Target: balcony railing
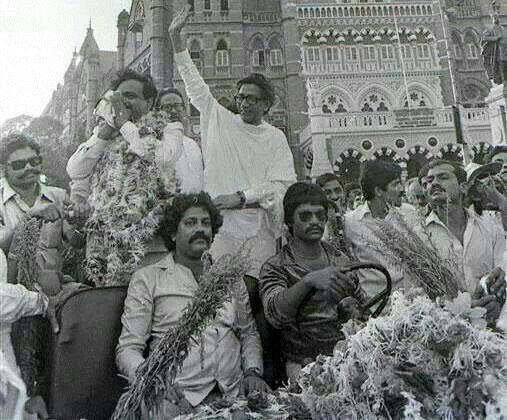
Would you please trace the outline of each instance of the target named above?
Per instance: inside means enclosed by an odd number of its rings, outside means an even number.
[[[428,108],[419,108],[410,110],[406,109],[383,112],[352,112],[332,114],[316,114],[311,117],[311,124],[312,132],[344,132],[367,131],[379,131],[406,128],[422,128],[427,127],[450,128],[454,128],[453,111],[449,108],[436,109]],[[484,108],[470,108],[462,110],[462,117],[465,128],[468,127],[489,126],[489,117],[488,110]]]
[[[419,2],[414,4],[400,3],[382,3],[378,4],[372,3],[344,4],[320,6],[314,5],[301,5],[297,7],[298,18],[302,19],[323,18],[374,17],[411,16],[429,16],[433,15],[433,5],[429,2]]]
[[[243,15],[243,21],[247,23],[276,23],[281,21],[281,17],[279,13],[275,12],[244,12]]]
[[[325,74],[362,73],[396,72],[401,72],[401,66],[396,61],[386,61],[382,62],[376,61],[368,61],[363,63],[363,66],[360,61],[355,62],[347,61],[343,63],[342,62],[324,61],[315,61],[311,62],[303,62],[303,74],[308,75]],[[434,67],[430,60],[419,61],[405,60],[405,69],[408,71],[425,71],[438,70],[438,68]]]

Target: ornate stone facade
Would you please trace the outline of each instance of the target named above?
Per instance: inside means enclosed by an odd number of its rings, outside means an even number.
[[[302,75],[306,82],[310,123],[300,134],[300,143],[306,157],[305,162],[308,175],[315,176],[333,169],[352,182],[357,175],[361,159],[379,158],[398,162],[407,169],[406,176],[415,176],[420,166],[431,156],[438,155],[459,159],[463,157],[462,145],[456,145],[455,125],[451,105],[456,101],[461,103],[461,124],[473,158],[479,158],[480,152],[492,142],[488,113],[484,100],[490,90],[480,55],[480,34],[488,18],[488,7],[473,0],[460,1],[458,5],[448,3],[440,8],[439,2],[424,0],[381,2],[338,0],[339,1],[295,2],[301,47]],[[456,87],[453,92],[451,79]]]
[[[74,140],[82,140],[90,135],[93,125],[93,110],[101,94],[106,90],[116,71],[116,51],[101,51],[98,46],[94,37],[91,23],[79,52],[74,53],[70,64],[65,73],[63,84],[59,84],[54,92],[50,101],[42,113],[43,116],[50,116],[61,122],[64,126],[63,136],[67,139]]]

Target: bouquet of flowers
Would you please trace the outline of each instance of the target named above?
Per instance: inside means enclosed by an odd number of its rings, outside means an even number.
[[[85,263],[86,273],[98,286],[107,286],[127,284],[131,275],[138,267],[145,254],[147,242],[153,238],[158,228],[164,205],[177,193],[179,188],[174,169],[174,159],[161,163],[160,146],[164,140],[163,135],[168,119],[164,112],[154,111],[143,117],[136,125],[139,127],[140,140],[133,145],[120,136],[113,142],[97,164],[93,178],[91,199],[93,210],[86,227],[89,239],[88,250],[88,257]]]
[[[350,321],[344,328],[346,339],[338,344],[332,357],[320,356],[317,361],[305,367],[300,378],[300,385],[303,390],[303,400],[315,419],[349,419],[400,418],[417,419],[438,418],[447,419],[480,418],[499,419],[507,417],[507,341],[499,335],[485,329],[484,308],[471,308],[471,296],[467,293],[461,293],[452,301],[434,303],[418,289],[407,294],[395,292],[392,297],[392,303],[389,315],[369,320],[364,326]]]

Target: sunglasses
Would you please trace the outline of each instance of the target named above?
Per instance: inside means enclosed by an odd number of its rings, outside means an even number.
[[[239,94],[233,97],[238,104],[240,104],[244,101],[245,101],[250,105],[255,105],[262,99],[252,95],[245,95]]]
[[[181,110],[184,108],[183,104],[177,103],[173,104],[167,103],[169,104],[160,105],[160,109],[166,111],[171,111],[172,109]]]
[[[16,170],[20,170],[25,168],[28,163],[31,167],[35,167],[40,165],[42,162],[42,158],[41,156],[37,156],[26,160],[15,160],[17,161],[8,162],[8,164],[12,169]]]
[[[323,210],[319,210],[321,211],[314,212],[308,211],[304,211],[298,214],[298,217],[301,222],[305,223],[310,222],[313,218],[315,216],[319,222],[323,222],[327,221],[328,217],[327,212]]]

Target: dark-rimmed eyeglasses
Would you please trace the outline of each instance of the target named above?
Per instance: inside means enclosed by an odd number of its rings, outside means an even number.
[[[241,104],[244,101],[246,101],[248,105],[254,105],[261,101],[261,98],[252,95],[248,95],[238,94],[239,95],[235,95],[234,98],[237,104]]]
[[[25,168],[28,163],[31,167],[35,167],[41,164],[42,162],[42,157],[40,156],[35,156],[35,157],[25,160],[17,160],[10,162],[6,163],[13,169],[16,170],[20,170]]]

